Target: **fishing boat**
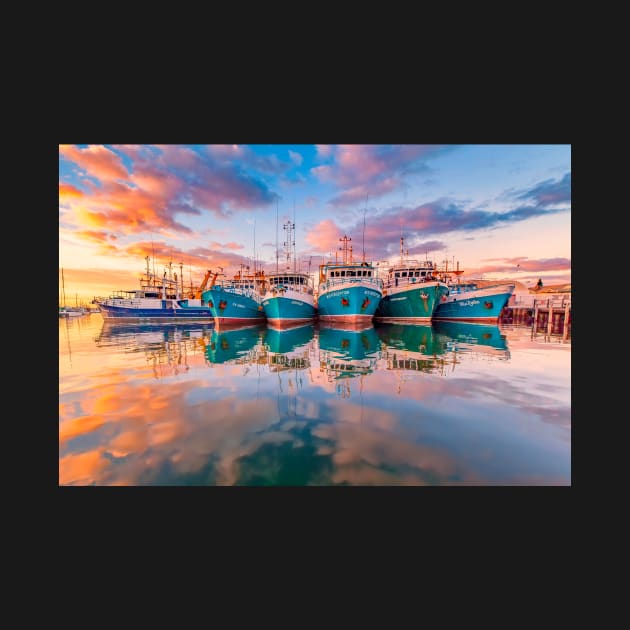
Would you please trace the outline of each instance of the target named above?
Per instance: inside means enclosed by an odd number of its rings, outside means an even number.
[[[345,236],[339,240],[343,243],[342,248],[342,262],[335,261],[322,264],[319,268],[319,280],[317,302],[318,318],[325,322],[334,322],[352,324],[367,324],[371,322],[382,296],[382,281],[377,276],[377,269],[369,262],[354,262],[352,256],[352,246],[349,247],[350,238]]]
[[[448,284],[449,293],[441,297],[434,314],[434,320],[447,320],[482,323],[496,323],[504,308],[507,304],[515,289],[515,283],[499,283],[480,286],[479,281],[461,281],[460,277],[463,272],[457,262],[457,268],[449,271],[447,265],[435,272]]]
[[[400,261],[388,269],[387,275],[383,282],[383,295],[375,315],[375,320],[379,322],[400,323],[429,323],[434,315],[435,309],[444,296],[448,295],[448,285],[434,276],[434,265],[430,260],[419,261],[404,255],[404,239],[401,235],[400,244]]]
[[[241,264],[241,269],[231,278],[214,285],[202,293],[202,299],[208,306],[212,312],[216,326],[240,325],[255,322],[264,322],[266,318],[262,302],[267,284],[267,279],[263,271],[257,271],[249,274],[249,267]]]
[[[212,311],[203,300],[194,296],[194,290],[185,296],[183,281],[183,265],[180,265],[180,275],[178,279],[177,273],[172,271],[172,265],[170,261],[161,279],[157,278],[156,274],[151,272],[149,268],[149,257],[144,258],[147,263],[146,274],[140,278],[140,289],[115,291],[108,298],[96,297],[92,303],[97,305],[105,319],[110,319],[134,321],[141,320],[189,320],[212,321],[214,317]],[[211,272],[206,273],[205,283]]]
[[[309,322],[316,318],[316,311],[313,281],[310,275],[306,273],[296,272],[295,242],[292,236],[296,225],[288,221],[283,227],[288,234],[285,241],[286,263],[284,272],[277,271],[268,276],[268,287],[262,302],[265,315],[269,323],[276,326],[283,326]],[[291,261],[293,257],[293,271],[291,271]],[[290,248],[293,247],[293,256]]]

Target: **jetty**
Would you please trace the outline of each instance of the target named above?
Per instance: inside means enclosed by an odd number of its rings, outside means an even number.
[[[558,333],[562,335],[563,340],[569,336],[571,328],[571,293],[555,294],[551,293],[543,294],[538,293],[533,295],[513,295],[503,310],[500,319],[501,323],[512,323],[516,324],[523,323],[531,325],[534,332],[542,330],[547,334]]]

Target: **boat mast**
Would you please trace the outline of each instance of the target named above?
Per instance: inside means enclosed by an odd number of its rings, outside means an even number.
[[[278,274],[279,270],[279,262],[278,241],[278,200],[277,202],[276,223],[276,274]]]
[[[366,203],[363,214],[363,224],[362,255],[362,262],[365,262],[365,219],[367,208],[368,195],[366,193]]]
[[[64,273],[63,268],[61,268],[62,280],[62,297],[63,303],[62,305],[65,309],[66,304],[65,285]]]
[[[153,234],[151,234],[152,242],[152,248],[153,276],[152,283],[154,287],[157,286],[156,276],[155,265],[155,252],[154,247]]]

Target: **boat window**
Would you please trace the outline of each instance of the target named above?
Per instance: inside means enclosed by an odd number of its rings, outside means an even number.
[[[340,275],[343,277],[345,277],[346,272],[344,271],[346,270],[344,270],[340,272]]]
[[[402,277],[407,277],[407,272],[405,271],[403,272],[402,273]]]
[[[372,276],[372,272],[370,271],[366,272],[369,274],[367,275],[371,277]]]
[[[395,272],[395,277],[400,277],[400,272]]]
[[[423,271],[422,273],[421,271],[421,276],[423,276],[423,278],[426,274],[427,273]]]

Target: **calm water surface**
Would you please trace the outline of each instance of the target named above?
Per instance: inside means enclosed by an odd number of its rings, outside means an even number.
[[[533,332],[530,327],[435,323],[431,326],[379,325],[362,330],[345,330],[316,324],[279,332],[262,324],[248,329],[218,331],[210,324],[129,324],[105,322],[99,314],[59,321],[59,485],[571,485],[571,340],[559,333]]]

